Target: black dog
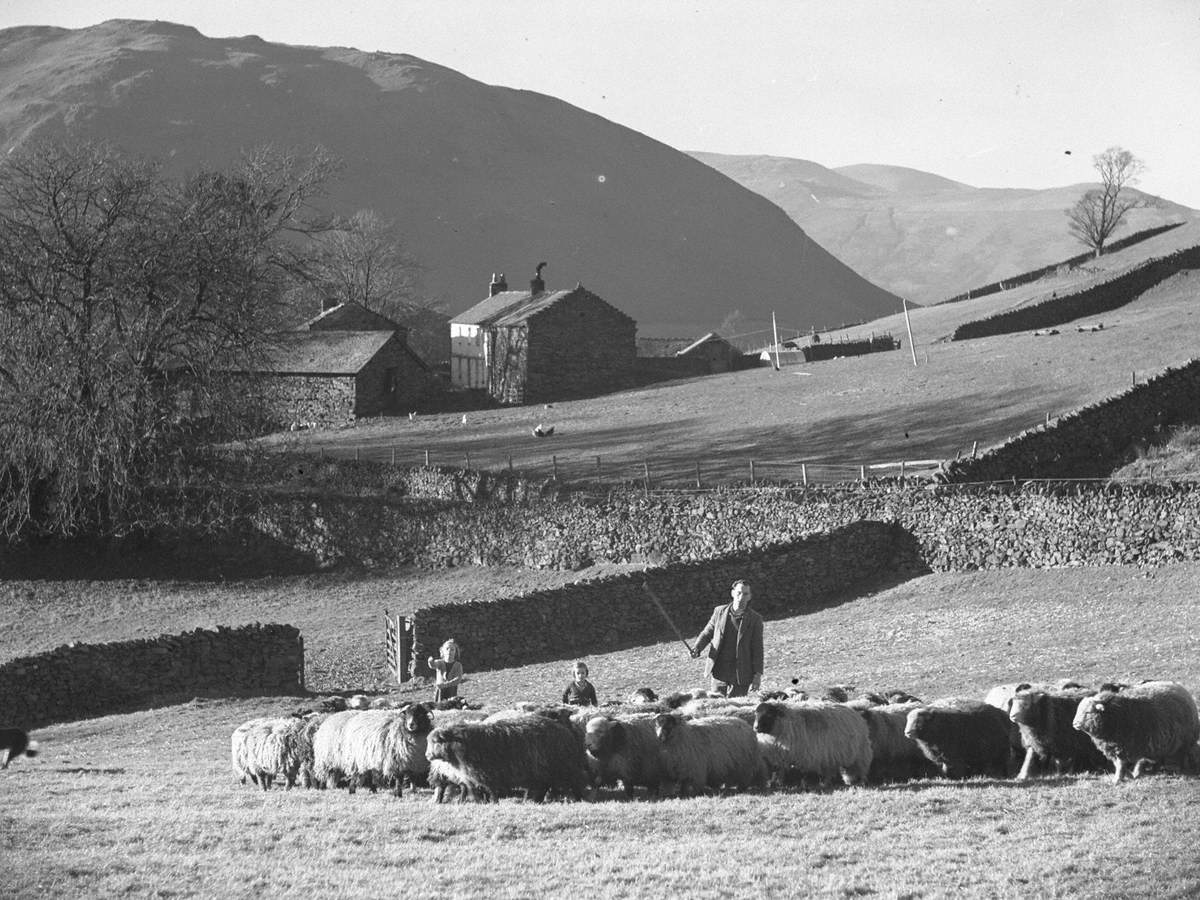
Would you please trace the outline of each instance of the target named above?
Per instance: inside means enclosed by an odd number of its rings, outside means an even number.
[[[15,758],[23,754],[29,757],[36,757],[38,750],[37,741],[31,741],[27,733],[19,728],[0,728],[0,751],[7,750],[7,756],[1,768],[7,768],[9,763]]]

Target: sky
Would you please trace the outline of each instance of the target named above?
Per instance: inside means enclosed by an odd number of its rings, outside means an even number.
[[[979,187],[1045,188],[1094,180],[1092,157],[1113,144],[1129,149],[1146,164],[1139,188],[1200,210],[1200,3],[1195,0],[742,0],[337,0],[55,0],[0,0],[0,27],[37,24],[79,28],[112,18],[161,19],[191,25],[210,37],[257,35],[266,41],[412,54],[484,82],[549,94],[683,150],[793,157],[830,167],[874,162],[916,168]]]

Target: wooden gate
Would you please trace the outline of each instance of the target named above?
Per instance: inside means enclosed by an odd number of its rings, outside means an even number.
[[[404,683],[412,678],[411,654],[412,638],[412,622],[405,616],[392,616],[385,609],[385,640],[387,665],[394,674],[398,683]]]

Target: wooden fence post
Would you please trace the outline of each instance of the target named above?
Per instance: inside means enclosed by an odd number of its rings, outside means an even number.
[[[972,445],[971,456],[972,459],[976,458],[977,444],[978,444],[977,440],[974,440]]]
[[[430,465],[430,452],[427,448],[424,452],[424,465],[429,468]]]
[[[860,465],[860,481],[865,481],[865,465]]]
[[[806,468],[806,464],[802,463],[801,468],[802,482],[804,486],[808,486],[808,481]]]
[[[558,479],[558,473],[557,460],[556,455],[552,455],[552,467],[553,479],[557,481]]]
[[[702,487],[701,481],[701,477],[700,464],[698,458],[695,462],[695,470],[696,488],[699,489]]]
[[[469,451],[464,451],[465,469],[468,470],[471,468],[470,464],[470,460]]]
[[[643,465],[644,492],[648,497],[650,484],[648,461],[644,460]]]
[[[751,459],[749,464],[750,466],[750,482],[753,486],[756,482],[755,468],[755,464],[753,459]]]

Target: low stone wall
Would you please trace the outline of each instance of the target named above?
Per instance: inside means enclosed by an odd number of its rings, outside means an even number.
[[[786,616],[820,608],[864,586],[901,573],[911,576],[928,571],[920,561],[914,540],[895,524],[865,521],[798,540],[704,560],[663,566],[643,574],[619,575],[495,601],[436,605],[419,609],[413,614],[413,661],[417,674],[430,674],[425,663],[445,639],[453,636],[463,649],[464,661],[472,671],[613,651],[677,637],[642,586],[645,581],[665,610],[689,638],[702,629],[715,605],[728,601],[729,588],[734,579],[745,578],[754,585],[755,608],[768,618]]]
[[[1131,302],[1147,290],[1180,271],[1200,267],[1200,247],[1191,247],[1147,262],[1085,289],[962,324],[956,328],[951,337],[955,341],[1050,327],[1116,309]]]
[[[1011,478],[1104,478],[1128,460],[1131,447],[1138,441],[1147,439],[1169,426],[1200,422],[1200,360],[1194,360],[1178,368],[1170,368],[1116,396],[1064,415],[1051,424],[1031,429],[973,459],[960,459],[947,464],[942,477],[953,482],[988,481]]]
[[[219,697],[294,694],[303,693],[303,641],[297,628],[287,625],[254,625],[233,629],[201,630],[144,640],[98,644],[70,644],[36,656],[14,659],[0,665],[0,710],[5,724],[30,729],[56,722],[136,710],[188,700],[198,696]]]

